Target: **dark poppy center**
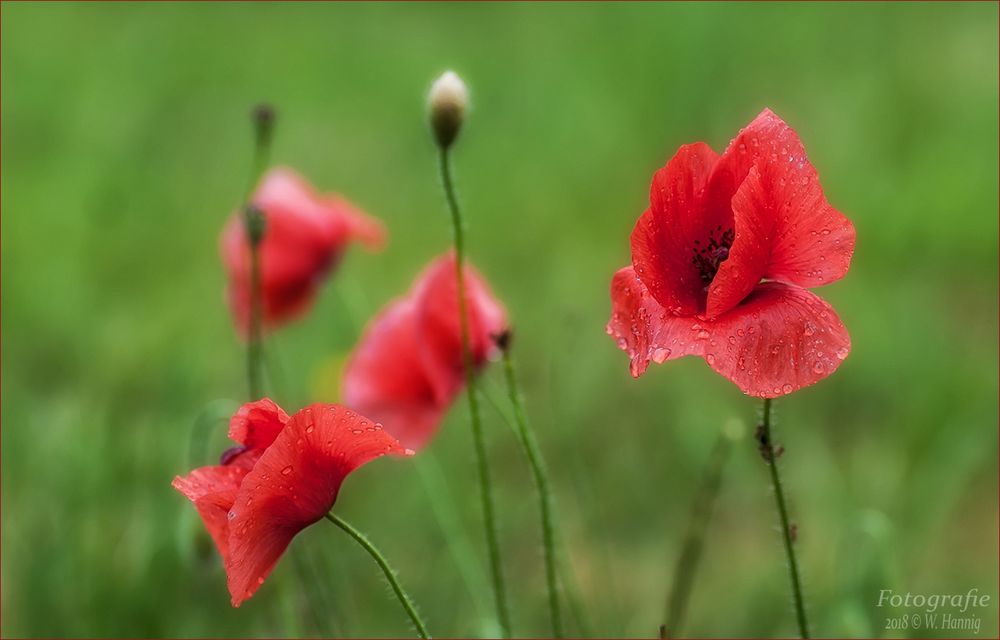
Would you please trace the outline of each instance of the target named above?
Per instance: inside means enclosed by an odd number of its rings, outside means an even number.
[[[734,240],[734,229],[724,229],[719,226],[710,233],[708,240],[704,243],[698,240],[694,240],[692,263],[698,270],[701,278],[706,286],[711,283],[715,276],[721,263],[727,259]]]

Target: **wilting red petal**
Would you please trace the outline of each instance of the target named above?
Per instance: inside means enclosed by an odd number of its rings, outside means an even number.
[[[700,355],[702,342],[709,334],[692,318],[673,315],[663,308],[651,295],[643,283],[636,275],[633,267],[629,266],[621,269],[614,275],[611,286],[612,316],[606,328],[607,333],[616,339],[618,346],[630,356],[630,370],[633,377],[638,377],[644,373],[650,361],[660,363],[687,355]]]
[[[688,315],[700,312],[704,307],[706,284],[693,260],[698,243],[706,243],[713,232],[718,234],[731,227],[732,218],[728,209],[706,209],[705,185],[718,159],[718,155],[702,142],[681,147],[673,158],[653,176],[650,197],[650,207],[639,219],[631,235],[632,262],[637,274],[657,301],[670,312]]]
[[[771,398],[787,394],[825,378],[837,369],[850,352],[850,338],[845,327],[831,306],[813,293],[801,288],[771,281],[760,285],[742,303],[709,325],[711,340],[705,348],[704,357],[711,367],[737,385],[745,394]]]
[[[705,315],[710,318],[715,318],[734,307],[747,296],[760,281],[766,272],[770,255],[775,223],[775,217],[771,199],[764,197],[758,170],[753,166],[732,199],[735,236],[726,260],[721,263],[709,287]]]
[[[296,413],[244,479],[230,513],[229,554],[226,564],[228,583],[233,605],[238,606],[258,589],[294,536],[305,527],[321,519],[333,506],[342,482],[349,473],[373,459],[388,454],[406,455],[411,453],[370,420],[341,406],[315,404]]]
[[[277,168],[267,172],[253,198],[254,204],[263,211],[266,222],[265,234],[260,249],[262,307],[264,327],[273,327],[299,314],[309,306],[326,274],[336,265],[348,242],[356,239],[373,248],[380,246],[384,239],[385,232],[381,224],[338,196],[317,194],[311,186],[290,169]],[[237,214],[231,217],[224,230],[221,241],[222,254],[229,276],[228,297],[238,329],[245,335],[249,321],[249,252],[241,215]]]
[[[289,417],[281,408],[268,398],[242,405],[230,420],[229,437],[234,441],[242,444],[249,449],[266,449],[274,440],[288,421]]]
[[[194,470],[185,476],[175,476],[172,486],[193,502],[223,559],[228,558],[228,546],[229,524],[228,513],[234,504],[240,484],[259,457],[258,453],[245,452],[232,457],[230,464],[202,467]]]
[[[448,404],[465,382],[454,252],[450,252],[434,260],[419,277],[413,291],[418,334],[425,371],[439,402]],[[506,327],[505,311],[492,294],[484,280],[471,264],[466,261],[463,271],[470,349],[473,365],[477,367],[483,364],[496,349],[492,337],[502,332]]]
[[[421,353],[423,347],[418,339],[415,313],[416,303],[408,297],[393,302],[372,321],[359,342],[344,371],[341,397],[346,405],[383,424],[388,432],[406,446],[415,449],[421,448],[433,434],[449,405],[439,402],[425,373]]]
[[[850,221],[830,205],[823,194],[817,175],[796,132],[770,110],[765,109],[760,115],[737,135],[723,154],[709,184],[709,190],[716,194],[734,193],[749,173],[751,167],[756,166],[760,174],[760,184],[755,188],[754,201],[767,207],[767,215],[773,217],[774,231],[770,249],[770,257],[764,277],[790,282],[805,287],[821,286],[840,279],[848,270],[855,245],[855,231]]]

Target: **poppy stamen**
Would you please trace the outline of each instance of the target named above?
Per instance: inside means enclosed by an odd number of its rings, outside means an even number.
[[[720,265],[729,257],[730,249],[734,240],[734,229],[728,229],[723,232],[720,226],[710,234],[706,247],[702,245],[701,241],[694,240],[692,263],[698,270],[701,278],[707,287],[714,278]]]

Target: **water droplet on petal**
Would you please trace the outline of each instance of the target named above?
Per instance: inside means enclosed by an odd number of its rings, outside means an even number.
[[[825,369],[825,365],[820,361],[816,361],[813,365],[813,371],[818,374],[824,373]]]
[[[782,392],[786,394],[791,393],[793,390],[793,386],[787,383],[782,386]]]
[[[281,470],[282,475],[289,475],[293,470],[293,465],[289,465],[285,467]]]

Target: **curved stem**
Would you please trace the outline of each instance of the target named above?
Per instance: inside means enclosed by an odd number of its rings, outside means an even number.
[[[439,157],[441,177],[451,216],[454,238],[457,288],[463,361],[466,381],[466,391],[470,412],[471,427],[479,478],[480,494],[497,617],[503,637],[509,637],[511,632],[510,617],[502,569],[491,480],[476,388],[476,381],[471,352],[464,282],[464,268],[465,252],[464,229],[452,179],[447,148],[441,148]]]
[[[538,496],[543,539],[544,557],[551,623],[554,638],[562,638],[563,634],[558,587],[555,535],[552,494],[544,461],[534,433],[529,427],[523,405],[523,397],[517,382],[510,352],[510,344],[501,345],[508,394],[515,413],[518,436],[530,464]]]
[[[794,547],[793,535],[785,499],[776,462],[777,455],[771,436],[771,399],[766,398],[763,403],[762,420],[757,434],[757,438],[761,453],[768,466],[772,486],[776,501],[785,550],[788,562],[793,598],[801,638],[810,638],[809,633],[803,594]]]
[[[382,570],[394,593],[413,623],[421,638],[428,639],[430,636],[412,601],[403,589],[394,571],[389,565],[386,559],[373,544],[369,541],[365,535],[335,514],[331,512],[324,517],[340,528],[357,541],[369,554]]]

